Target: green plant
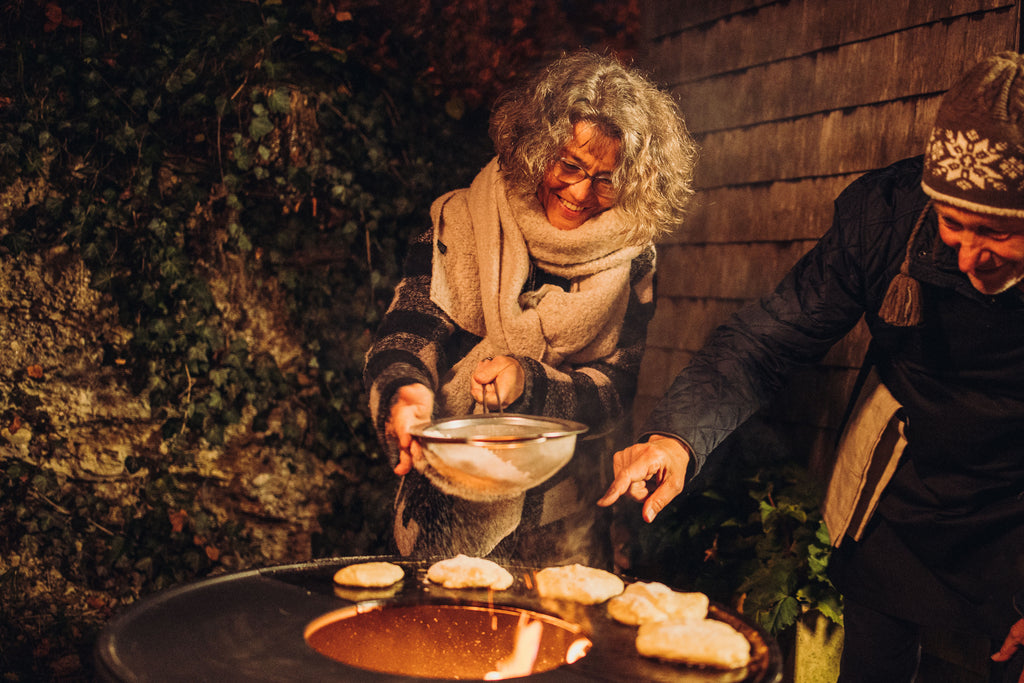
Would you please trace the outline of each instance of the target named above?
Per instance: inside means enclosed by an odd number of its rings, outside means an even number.
[[[819,510],[820,490],[801,467],[789,466],[774,477],[763,477],[764,472],[751,481],[750,495],[758,504],[758,515],[763,533],[757,537],[753,546],[756,560],[750,562],[751,571],[737,589],[744,597],[742,610],[772,634],[778,634],[794,625],[801,614],[815,608],[834,623],[842,624],[842,605],[840,595],[826,574],[831,549],[828,532]]]
[[[83,6],[27,3],[4,6],[0,79],[0,108],[0,252],[13,262],[61,249],[87,265],[93,287],[107,296],[126,335],[113,334],[92,372],[128,381],[160,425],[151,443],[126,456],[120,486],[62,475],[48,464],[75,456],[36,395],[47,382],[21,374],[5,377],[0,419],[7,442],[0,454],[0,633],[0,669],[12,680],[55,679],[88,666],[90,638],[117,607],[173,584],[261,563],[265,536],[253,532],[254,516],[212,504],[198,455],[257,444],[284,468],[315,458],[336,464],[332,495],[338,506],[324,511],[315,553],[375,554],[386,549],[390,474],[366,417],[360,379],[363,350],[395,283],[405,240],[424,224],[432,197],[463,182],[486,158],[486,138],[477,113],[449,116],[445,101],[382,54],[417,61],[414,45],[391,33],[380,8],[355,17],[321,13],[317,2],[114,2]],[[306,547],[287,550],[296,561],[309,559]]]
[[[310,542],[313,555],[380,553],[386,549],[394,475],[380,453],[361,386],[362,357],[396,283],[405,246],[412,232],[428,225],[428,205],[438,194],[467,183],[491,154],[485,123],[489,99],[528,66],[565,48],[609,38],[622,48],[636,35],[636,2],[583,2],[498,5],[480,0],[346,3],[333,0],[29,0],[0,3],[0,256],[13,264],[51,253],[84,265],[112,312],[101,350],[69,348],[66,355],[88,358],[72,375],[128,384],[159,429],[123,459],[123,468],[110,483],[67,475],[79,453],[37,395],[49,389],[43,373],[4,366],[0,381],[0,668],[7,680],[66,680],[87,668],[90,638],[116,608],[166,586],[264,562],[259,516],[211,499],[220,482],[205,475],[199,455],[213,452],[227,460],[248,447],[287,475],[309,462],[332,466],[319,532]],[[282,549],[297,561],[309,559],[310,546]]]
[[[697,481],[688,484],[688,491],[663,511],[655,523],[636,529],[635,570],[640,576],[707,593],[712,599],[739,609],[775,636],[790,631],[800,614],[814,608],[834,622],[842,624],[841,596],[826,575],[831,549],[819,506],[823,491],[820,482],[759,424],[753,424],[725,444]]]

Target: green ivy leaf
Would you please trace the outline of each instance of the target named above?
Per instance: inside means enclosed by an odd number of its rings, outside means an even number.
[[[770,633],[777,634],[794,625],[802,610],[799,602],[795,597],[787,596],[778,602],[767,615],[762,624]]]
[[[268,99],[269,111],[280,114],[286,114],[290,112],[291,106],[291,92],[289,88],[285,87],[281,87],[274,90]]]
[[[274,124],[267,116],[257,116],[251,120],[248,131],[250,139],[257,141],[269,133],[274,130]]]
[[[814,605],[821,613],[833,622],[839,625],[843,625],[843,608],[842,599],[836,591],[821,597]]]
[[[831,540],[827,524],[822,520],[817,527],[815,535],[816,539],[822,546],[829,547],[831,546]]]

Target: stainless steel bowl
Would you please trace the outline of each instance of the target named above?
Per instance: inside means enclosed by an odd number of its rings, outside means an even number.
[[[482,501],[515,497],[547,480],[569,461],[574,453],[577,436],[588,429],[584,424],[567,420],[510,413],[473,415],[443,419],[415,427],[410,431],[423,450],[424,459],[416,466],[443,491],[466,499]]]

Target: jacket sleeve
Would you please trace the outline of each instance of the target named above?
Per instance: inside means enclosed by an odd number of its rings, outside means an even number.
[[[578,421],[588,425],[593,433],[601,433],[609,429],[630,410],[635,396],[641,360],[645,349],[647,327],[654,313],[654,274],[655,252],[653,246],[633,260],[630,276],[630,296],[616,349],[609,355],[595,361],[574,366],[568,371],[562,371],[532,358],[516,356],[525,370],[526,380],[523,395],[509,406],[510,411],[563,418]]]
[[[439,368],[447,366],[446,343],[456,329],[454,323],[430,298],[430,290],[433,229],[428,229],[420,234],[411,242],[404,266],[404,274],[395,291],[393,299],[377,330],[375,340],[366,354],[363,377],[365,387],[369,395],[369,408],[381,444],[385,444],[384,427],[395,392],[404,385],[421,383],[437,391]]]
[[[922,208],[919,202],[912,208],[892,190],[895,181],[875,173],[855,182],[837,198],[832,226],[808,253],[803,256],[771,294],[745,307],[715,330],[687,367],[676,378],[645,424],[642,439],[653,433],[675,434],[693,448],[696,472],[716,446],[782,388],[797,367],[819,361],[835,343],[848,333],[865,312],[875,310],[905,251],[906,235],[893,228],[894,222],[902,225],[909,214]],[[905,197],[915,194],[917,183],[902,180]]]

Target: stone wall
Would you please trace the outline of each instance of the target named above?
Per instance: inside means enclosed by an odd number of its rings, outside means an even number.
[[[80,537],[93,537],[109,549],[132,515],[141,516],[155,479],[144,463],[174,463],[160,432],[161,424],[144,397],[132,387],[121,353],[129,339],[111,302],[91,287],[91,275],[74,253],[62,247],[28,256],[0,260],[0,332],[5,344],[0,359],[0,471],[38,472],[53,486],[29,486],[31,502],[0,498],[0,504],[16,515],[24,502],[48,512],[48,524],[86,530]],[[303,420],[299,404],[283,407],[262,431],[253,431],[250,414],[229,430],[222,446],[202,446],[186,466],[167,465],[170,473],[198,491],[194,509],[222,523],[232,523],[249,554],[233,556],[231,548],[197,534],[193,542],[197,550],[216,560],[216,571],[310,560],[312,536],[320,531],[318,518],[330,509],[331,477],[342,474],[339,467],[298,448],[279,446],[283,420]],[[14,553],[0,553],[0,600],[24,605],[19,628],[23,634],[38,627],[43,644],[57,622],[100,625],[140,591],[145,566],[125,573],[127,585],[108,586],[88,549],[73,547],[56,563],[52,551],[33,539],[44,535],[27,534]],[[225,296],[224,308],[242,307],[252,328],[273,327],[278,335],[249,334],[255,351],[272,351],[280,357],[300,353],[272,323],[279,312],[266,306],[272,299],[229,284],[228,268],[211,284]],[[52,657],[52,673],[80,671],[84,663],[76,653],[50,653],[40,644],[39,657]],[[172,509],[164,523],[186,528],[185,512]],[[20,521],[38,530],[39,520],[26,516]],[[0,538],[8,538],[14,529],[0,529]],[[251,292],[245,301],[236,297],[243,291]]]

